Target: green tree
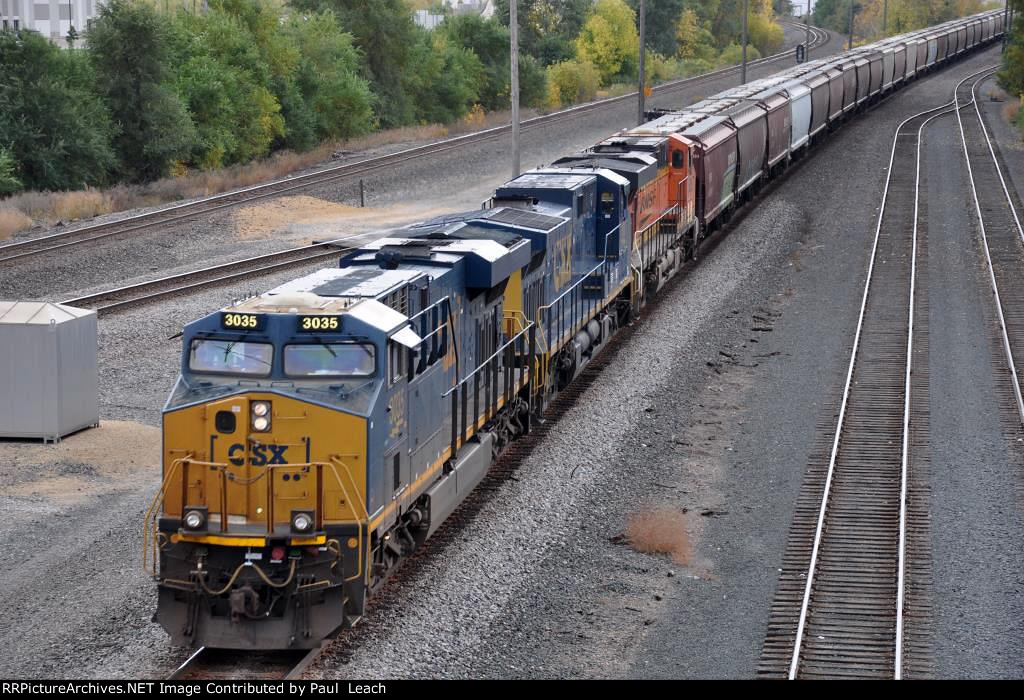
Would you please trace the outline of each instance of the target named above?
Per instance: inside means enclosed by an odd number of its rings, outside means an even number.
[[[508,109],[510,105],[510,40],[509,29],[497,22],[485,19],[476,14],[468,13],[448,18],[439,30],[456,46],[472,51],[478,58],[484,69],[484,79],[479,91],[479,103],[489,111]],[[546,97],[545,75],[536,60],[527,55],[521,55],[519,63],[520,75],[520,103],[527,105],[537,105],[542,103]]]
[[[466,115],[472,106],[479,101],[480,91],[486,80],[484,67],[475,53],[454,43],[442,32],[430,32],[420,29],[411,54],[410,70],[406,77],[406,90],[415,103],[415,120],[420,123],[450,123]]]
[[[77,188],[106,182],[118,163],[110,141],[116,132],[109,113],[92,88],[95,79],[86,55],[78,50],[62,51],[34,31],[0,31],[0,75],[6,76],[0,82],[0,143],[14,167],[8,166],[8,188],[14,175],[27,188],[56,190]]]
[[[1013,30],[1010,36],[1003,58],[1002,67],[998,74],[999,83],[1003,88],[1016,97],[1024,96],[1024,21],[1019,14],[1014,23]],[[1014,0],[1013,4],[1015,11],[1019,13],[1024,7],[1024,3],[1019,0]]]
[[[545,66],[572,58],[574,54],[573,41],[582,28],[593,0],[518,0],[519,42],[521,52],[531,55]],[[509,20],[509,0],[496,0],[494,17],[507,28]]]
[[[0,196],[9,195],[22,189],[23,185],[16,175],[16,164],[12,154],[4,148],[0,147]]]
[[[623,0],[597,0],[576,41],[577,54],[580,59],[594,65],[599,72],[603,84],[610,84],[616,77],[628,73],[635,64],[639,46],[635,14]]]
[[[577,60],[569,60],[548,66],[548,104],[552,107],[566,106],[593,99],[600,84],[600,75],[597,70],[592,64]]]
[[[677,53],[678,47],[675,28],[686,6],[686,0],[646,0],[646,13],[645,42],[647,47],[664,56],[672,56]],[[639,0],[629,0],[629,4],[636,14],[639,10]]]
[[[300,93],[313,114],[314,133],[318,139],[349,138],[367,133],[377,125],[373,112],[373,96],[369,84],[360,74],[360,52],[355,48],[352,36],[342,30],[332,12],[307,15],[292,14],[284,28],[285,33],[300,50],[300,56],[295,75]],[[291,119],[286,109],[289,130],[291,130]]]
[[[381,125],[385,127],[399,126],[413,122],[415,106],[405,88],[403,77],[409,67],[410,52],[416,41],[415,27],[411,10],[403,0],[291,0],[291,5],[302,10],[332,9],[345,31],[351,32],[364,60],[364,69],[373,91],[379,98],[375,106]]]
[[[677,56],[683,60],[707,62],[709,67],[718,54],[714,44],[714,38],[694,10],[688,9],[683,12],[676,25]]]
[[[179,97],[167,86],[169,61],[168,20],[146,5],[130,3],[126,0],[112,0],[100,6],[100,14],[87,34],[88,50],[96,75],[96,85],[120,130],[114,142],[126,175],[131,179],[150,180],[167,174],[176,161],[187,158],[196,140],[196,132],[190,117]]]

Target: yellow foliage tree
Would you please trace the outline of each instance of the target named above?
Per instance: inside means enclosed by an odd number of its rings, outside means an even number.
[[[577,55],[581,61],[592,64],[598,70],[603,85],[607,85],[627,67],[634,64],[638,54],[639,42],[637,33],[635,13],[623,0],[597,0],[575,43]]]

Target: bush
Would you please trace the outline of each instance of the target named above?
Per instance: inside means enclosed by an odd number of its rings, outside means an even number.
[[[554,64],[547,68],[547,79],[548,101],[549,106],[555,108],[569,105],[594,99],[600,84],[600,75],[597,69],[587,61],[579,60],[570,60]]]
[[[736,43],[730,43],[721,53],[718,60],[719,65],[724,66],[736,65],[742,63],[742,47]],[[753,46],[748,44],[747,49],[747,61],[749,62],[757,59],[761,57],[760,52]]]
[[[0,31],[0,128],[0,142],[11,161],[0,172],[6,170],[5,185],[0,185],[0,193],[13,191],[15,168],[19,187],[46,189],[76,188],[105,182],[118,164],[110,141],[116,132],[109,113],[97,95],[92,91],[93,77],[86,55],[79,50],[61,50],[34,31]]]
[[[87,35],[89,54],[95,70],[97,87],[120,130],[114,141],[125,175],[135,180],[151,180],[168,173],[175,162],[188,157],[197,141],[197,135],[191,118],[180,98],[166,83],[170,78],[170,21],[147,5],[126,0],[111,0],[100,6],[100,13]]]
[[[783,28],[769,18],[752,12],[748,17],[748,37],[749,43],[754,45],[762,55],[768,55],[777,52],[782,46],[785,40]]]
[[[577,57],[595,66],[600,74],[602,85],[609,85],[617,76],[630,74],[635,67],[639,44],[635,14],[623,0],[597,0],[576,42]]]
[[[443,33],[420,30],[417,43],[412,49],[411,71],[406,76],[406,91],[411,97],[415,105],[415,116],[418,123],[452,123],[463,117],[478,101],[485,78],[484,67],[475,53],[454,43]]]
[[[33,223],[31,219],[20,211],[8,208],[0,208],[0,240],[4,240],[10,237],[14,233],[31,227]]]

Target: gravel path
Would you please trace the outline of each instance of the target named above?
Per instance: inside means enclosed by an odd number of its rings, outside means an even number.
[[[931,425],[932,513],[935,595],[940,604],[935,607],[935,674],[948,678],[1020,678],[1024,671],[1020,650],[1024,644],[1024,562],[1020,545],[1024,522],[1020,499],[1024,461],[1021,429],[1013,408],[1005,404],[1004,355],[996,335],[989,279],[966,170],[948,167],[951,153],[962,153],[958,124],[952,116],[937,120],[927,134],[924,166],[928,174],[928,207],[943,214],[928,216],[929,265]],[[1006,156],[1016,153],[1014,175],[1021,176],[1019,149],[1003,149]],[[995,108],[988,113],[990,128],[1003,123]],[[1006,130],[994,130],[1002,137],[1011,136]],[[1017,134],[1004,145],[1019,143]]]

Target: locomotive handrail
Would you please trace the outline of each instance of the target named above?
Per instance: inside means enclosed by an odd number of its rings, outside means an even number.
[[[158,491],[155,495],[147,511],[144,521],[143,546],[143,564],[144,572],[155,576],[157,564],[157,552],[155,543],[156,537],[156,521],[158,504],[161,504],[172,476],[182,463],[190,457],[192,452],[183,457],[174,460]],[[152,558],[153,556],[152,569],[148,565],[148,559],[147,552],[151,538],[153,543]]]
[[[574,319],[570,319],[570,327],[565,332],[561,328],[561,323],[564,319],[565,315],[564,303],[566,298],[577,292],[582,285],[600,271],[602,282],[602,288],[601,301],[604,297],[604,288],[607,281],[607,262],[602,261],[585,273],[548,304],[538,307],[537,312],[537,324],[542,330],[542,335],[548,336],[551,332],[550,312],[557,304],[559,308],[558,333],[557,339],[554,343],[551,338],[545,337],[550,351],[558,350],[563,343],[563,339],[570,338],[591,319],[589,312],[596,306],[599,311],[600,304],[591,305],[581,326]],[[570,313],[574,314],[577,301],[570,301]],[[541,323],[541,313],[544,313],[547,324]],[[584,318],[582,311],[579,317]],[[606,236],[611,234],[614,230],[609,232]]]
[[[536,325],[531,322],[521,331],[505,342],[471,372],[442,394],[441,400],[451,397],[452,404],[451,417],[451,441],[450,448],[452,460],[457,456],[460,444],[464,444],[479,428],[481,415],[485,421],[493,417],[502,404],[507,405],[521,388],[530,384],[534,376],[533,359],[536,355]],[[473,421],[471,430],[467,422],[470,411],[469,400],[469,385],[472,380],[473,392]],[[516,355],[527,358],[519,377],[515,376]],[[482,412],[480,409],[480,376],[486,372],[484,383],[485,400]],[[504,386],[499,395],[499,370],[504,373]],[[504,355],[506,360],[503,366],[497,361]],[[532,396],[532,388],[528,391]]]
[[[369,514],[347,465],[339,457],[332,455],[329,462],[310,462],[267,466],[267,470],[261,477],[269,474],[267,493],[268,500],[266,522],[268,535],[274,535],[274,486],[273,471],[283,469],[317,468],[316,487],[316,521],[319,530],[323,525],[323,468],[328,466],[347,502],[357,504],[355,524],[361,529],[358,539],[358,554],[360,562],[360,571],[352,577],[346,578],[345,582],[353,580],[363,574],[363,557],[362,529],[369,521]],[[174,460],[146,513],[143,537],[143,566],[146,573],[155,575],[157,566],[156,527],[158,509],[165,499],[168,488],[177,471],[182,470],[183,489],[182,511],[187,506],[187,466],[203,466],[216,468],[221,475],[220,514],[220,526],[222,534],[227,532],[227,492],[224,481],[229,464],[196,460],[189,455]],[[338,472],[338,464],[349,478],[356,497],[353,498]],[[247,482],[255,483],[258,479]]]

